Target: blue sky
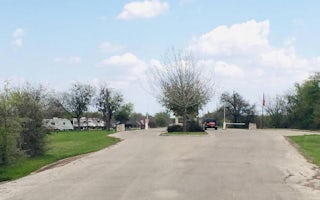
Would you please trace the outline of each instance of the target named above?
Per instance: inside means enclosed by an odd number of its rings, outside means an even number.
[[[219,95],[223,92],[238,92],[251,103],[261,104],[262,92],[268,97],[283,93],[293,88],[293,83],[303,81],[315,71],[320,71],[320,36],[319,16],[320,0],[271,0],[267,1],[249,0],[238,1],[234,0],[217,1],[213,0],[179,0],[173,1],[155,0],[151,1],[139,0],[134,1],[74,0],[0,0],[0,81],[10,80],[12,86],[29,82],[35,84],[41,83],[55,91],[66,91],[74,81],[79,81],[97,86],[104,82],[124,95],[126,101],[134,104],[136,112],[147,113],[154,113],[164,110],[152,95],[141,86],[149,84],[143,79],[170,47],[191,50],[204,70],[211,70],[216,84],[216,95],[202,112],[213,111],[219,104]]]

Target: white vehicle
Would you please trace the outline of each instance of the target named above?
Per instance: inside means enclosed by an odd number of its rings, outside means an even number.
[[[72,123],[71,125],[71,121],[67,119],[54,117],[53,119],[44,119],[43,122],[44,126],[48,129],[57,130],[72,130],[74,129]]]
[[[104,121],[102,119],[98,118],[91,118],[81,117],[80,122],[80,129],[102,129],[105,125]],[[73,127],[77,129],[79,127],[78,124],[77,118],[73,118],[72,122],[73,126]]]

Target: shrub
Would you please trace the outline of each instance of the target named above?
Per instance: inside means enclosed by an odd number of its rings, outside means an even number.
[[[195,121],[188,121],[187,126],[187,131],[190,132],[203,132],[203,127],[199,125],[199,123]]]
[[[182,126],[180,125],[170,125],[172,126],[168,126],[167,131],[170,132],[182,132],[183,130]]]
[[[19,119],[20,124],[22,128],[20,132],[20,139],[16,142],[19,149],[23,151],[27,154],[31,156],[36,156],[41,155],[45,152],[47,143],[45,130],[42,124],[43,116],[42,108],[40,103],[33,97],[31,92],[26,90],[17,90],[12,93],[13,102],[13,106],[18,110],[17,116]]]
[[[187,124],[187,132],[203,132],[203,130],[202,126],[201,126],[195,121],[188,121]],[[183,132],[183,126],[181,125],[170,125],[172,126],[168,126],[167,131],[170,132]]]

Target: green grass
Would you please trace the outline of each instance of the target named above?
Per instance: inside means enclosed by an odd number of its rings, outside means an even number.
[[[119,139],[107,136],[106,131],[70,131],[66,132],[55,132],[49,135],[48,136],[49,142],[48,149],[44,155],[39,157],[31,158],[23,158],[8,166],[0,166],[0,181],[13,180],[27,175],[46,165],[65,158],[75,156],[92,152],[102,149],[118,142]]]
[[[311,160],[312,162],[320,167],[320,135],[306,135],[302,136],[289,136],[288,138],[290,139],[297,144],[298,144],[299,147],[301,152],[307,157],[307,159]]]

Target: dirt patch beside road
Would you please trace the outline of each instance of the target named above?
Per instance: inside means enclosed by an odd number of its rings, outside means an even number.
[[[32,173],[33,175],[33,173],[37,173],[50,169],[63,166],[78,159],[88,155],[91,153],[87,153],[89,154],[84,154],[80,155],[67,158],[63,159],[53,163],[47,165],[43,167]]]

